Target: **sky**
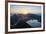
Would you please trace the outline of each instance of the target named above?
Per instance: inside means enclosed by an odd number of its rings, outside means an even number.
[[[41,12],[41,6],[37,6],[25,5],[10,5],[10,9],[11,9],[10,13],[21,14],[29,14],[27,13],[34,14],[40,14]]]

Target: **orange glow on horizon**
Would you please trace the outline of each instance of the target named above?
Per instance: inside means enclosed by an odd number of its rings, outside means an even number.
[[[28,14],[29,13],[27,9],[23,9],[19,10],[20,12],[18,13],[23,14]]]

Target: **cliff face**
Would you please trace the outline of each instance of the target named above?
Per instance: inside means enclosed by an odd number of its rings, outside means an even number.
[[[26,21],[36,19],[40,22],[41,22],[41,16],[34,14],[29,14],[25,15],[21,14],[15,14],[11,16],[10,21],[11,24],[9,25],[12,25],[11,28],[31,28],[33,26],[31,26],[27,23],[26,22]],[[15,25],[14,26],[14,24],[15,24]]]

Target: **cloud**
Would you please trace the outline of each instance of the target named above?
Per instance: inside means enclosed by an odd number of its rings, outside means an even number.
[[[35,28],[36,27],[40,27],[41,23],[40,25],[40,21],[39,23],[38,20],[29,20],[25,23],[27,23],[31,26]]]
[[[30,13],[37,14],[41,13],[41,6],[30,6],[26,5],[28,6],[24,5],[11,5],[10,9],[11,7],[11,11],[9,12],[17,14],[15,13],[18,13],[22,12],[22,11],[25,12],[26,10],[26,12]],[[24,10],[24,11],[23,11],[23,10]]]

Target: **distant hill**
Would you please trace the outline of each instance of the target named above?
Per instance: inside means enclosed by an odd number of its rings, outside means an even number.
[[[26,21],[31,20],[31,19],[33,20],[33,19],[37,19],[39,22],[41,22],[41,16],[36,14],[26,14],[25,16],[24,14],[15,14],[10,17],[10,23],[11,23],[11,25],[13,25],[16,24],[15,26],[17,27],[13,27],[13,26],[11,26],[11,28],[25,28],[25,27],[29,28],[29,27],[32,27],[29,24],[28,27],[27,27],[27,24]],[[19,22],[17,22],[18,20]],[[19,19],[20,19],[20,22]],[[24,27],[24,26],[26,26]],[[17,23],[17,24],[16,23]]]

